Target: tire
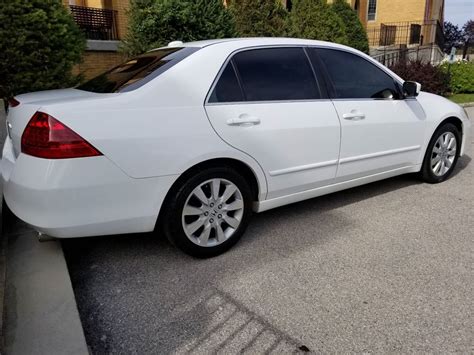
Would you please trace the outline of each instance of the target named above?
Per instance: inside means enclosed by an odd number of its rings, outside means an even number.
[[[446,123],[438,128],[431,139],[426,152],[420,174],[422,180],[429,183],[439,183],[445,181],[452,173],[456,165],[458,159],[461,146],[461,136],[456,126],[450,123]],[[452,138],[456,139],[454,143],[450,143]],[[447,138],[448,139],[447,146],[444,146]],[[434,158],[439,159],[437,162]]]
[[[169,199],[165,207],[164,217],[162,221],[165,234],[169,241],[188,255],[200,258],[206,258],[216,256],[225,252],[238,242],[245,231],[251,217],[252,201],[252,194],[249,185],[243,177],[232,168],[224,167],[215,167],[199,172],[182,183]]]

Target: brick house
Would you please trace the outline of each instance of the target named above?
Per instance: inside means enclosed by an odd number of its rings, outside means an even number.
[[[93,77],[123,62],[124,58],[118,51],[118,47],[120,42],[125,36],[127,29],[127,9],[129,4],[129,0],[62,0],[65,6],[69,8],[76,22],[86,35],[87,41],[87,48],[81,63],[74,68],[75,72],[84,73],[86,78]]]
[[[442,50],[444,39],[443,31],[444,13],[444,0],[346,0],[357,13],[368,34],[370,53],[374,58],[388,65],[405,58],[420,58],[437,64],[444,56]],[[282,0],[287,9],[291,10],[292,0]],[[335,0],[327,0],[329,4]]]
[[[444,0],[347,0],[358,15],[362,23],[367,30],[372,55],[387,64],[390,57],[396,58],[409,50],[416,50],[417,57],[421,53],[431,61],[435,62],[441,59],[443,55],[441,50],[443,38],[442,26],[444,19]],[[86,33],[87,40],[87,50],[83,58],[83,62],[76,67],[76,71],[86,73],[86,77],[92,77],[119,63],[124,59],[117,51],[118,45],[125,35],[127,28],[127,10],[130,0],[62,0],[65,6],[69,7],[73,16],[81,29]],[[282,0],[283,4],[291,12],[292,0]],[[330,4],[334,0],[327,0]]]
[[[442,25],[444,21],[444,0],[346,0],[357,13],[362,23],[367,30],[370,47],[375,47],[395,45],[415,45],[436,44],[440,45],[442,34]],[[328,0],[329,4],[335,0]],[[291,0],[286,0],[286,2],[291,2]]]

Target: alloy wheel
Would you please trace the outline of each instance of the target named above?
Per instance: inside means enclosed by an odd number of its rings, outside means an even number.
[[[230,238],[238,228],[242,220],[244,212],[244,205],[242,194],[237,186],[229,180],[217,178],[205,181],[195,188],[188,197],[184,205],[182,213],[182,225],[185,233],[189,240],[198,245],[204,247],[213,247],[221,244]]]
[[[439,176],[443,176],[449,171],[453,164],[456,156],[457,146],[457,141],[455,135],[451,132],[445,132],[438,138],[433,147],[430,163],[431,169],[434,175]]]

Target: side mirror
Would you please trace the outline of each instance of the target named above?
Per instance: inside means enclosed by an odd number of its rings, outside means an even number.
[[[407,98],[414,97],[418,96],[421,91],[421,84],[417,82],[411,81],[405,81],[403,85],[403,89],[405,97]]]

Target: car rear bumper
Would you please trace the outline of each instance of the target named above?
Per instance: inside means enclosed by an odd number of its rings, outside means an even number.
[[[131,178],[104,156],[74,159],[49,160],[37,158],[22,154],[15,158],[13,153],[11,140],[7,138],[3,151],[1,167],[5,201],[14,214],[40,232],[59,238],[146,232],[153,231],[162,202],[177,176],[170,176],[140,179]]]

